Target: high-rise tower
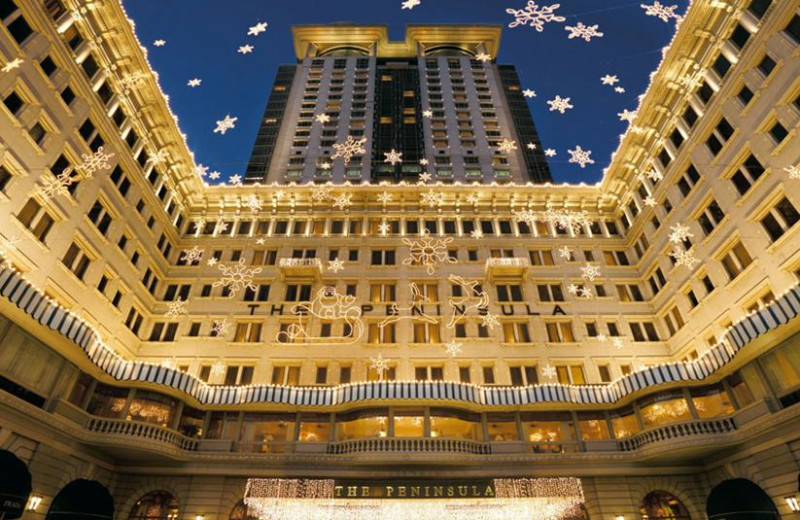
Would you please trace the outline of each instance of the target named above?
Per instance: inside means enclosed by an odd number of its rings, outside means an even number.
[[[491,58],[497,54],[501,31],[500,26],[408,26],[405,41],[389,41],[386,26],[325,25],[293,27],[297,64],[280,67],[261,123],[244,182],[396,182],[415,179],[426,171],[434,181],[525,182],[543,183],[552,179],[530,112],[525,102],[514,66],[495,64]],[[334,144],[344,142],[348,136],[365,140],[364,153],[347,162],[330,160],[335,154]],[[385,163],[386,154],[393,151],[402,154],[399,162]],[[503,140],[513,141],[517,149],[501,151],[497,148]]]

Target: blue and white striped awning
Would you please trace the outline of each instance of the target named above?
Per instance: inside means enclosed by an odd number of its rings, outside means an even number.
[[[699,358],[688,362],[678,362],[642,369],[608,384],[579,386],[548,384],[524,387],[481,386],[456,382],[434,381],[409,382],[401,381],[361,382],[328,387],[309,387],[270,385],[228,386],[209,385],[190,375],[175,369],[140,361],[126,360],[107,348],[94,328],[47,298],[7,264],[0,269],[0,294],[37,321],[70,339],[82,348],[92,362],[118,381],[150,382],[179,390],[194,397],[203,404],[228,405],[248,403],[266,403],[306,407],[331,406],[370,401],[417,400],[457,402],[499,407],[526,405],[539,403],[611,404],[635,392],[667,383],[703,380],[731,361],[746,344],[768,331],[786,323],[800,314],[800,286],[796,286],[765,308],[755,312],[733,326],[726,334],[722,341]]]

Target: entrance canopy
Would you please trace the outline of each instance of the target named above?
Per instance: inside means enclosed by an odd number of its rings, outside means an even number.
[[[266,520],[295,520],[300,517],[324,520],[516,520],[523,518],[533,518],[549,520],[580,518],[583,492],[580,480],[576,478],[525,479],[443,480],[344,481],[323,479],[249,479],[244,500],[250,514]]]

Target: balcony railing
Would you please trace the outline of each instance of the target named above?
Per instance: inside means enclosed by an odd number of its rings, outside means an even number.
[[[618,446],[620,451],[629,451],[636,450],[646,445],[663,441],[681,438],[720,434],[731,432],[735,430],[736,426],[732,417],[712,420],[686,422],[668,425],[648,430],[630,438],[618,441]]]
[[[526,257],[508,257],[504,258],[487,258],[485,265],[485,272],[490,281],[494,277],[522,277],[530,266],[530,259]]]
[[[320,277],[323,271],[322,261],[318,258],[282,258],[279,262],[279,267],[284,277],[310,277],[316,279]]]
[[[86,425],[86,429],[92,432],[104,434],[104,435],[125,437],[133,439],[141,439],[150,440],[169,445],[184,451],[196,451],[198,446],[198,440],[185,437],[178,433],[158,425],[132,421],[99,418],[91,417]]]
[[[482,455],[492,453],[490,444],[470,440],[441,438],[371,438],[337,442],[328,444],[328,454],[342,454],[380,452],[453,453],[460,453]]]

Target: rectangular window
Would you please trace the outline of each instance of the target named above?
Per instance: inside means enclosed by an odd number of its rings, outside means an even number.
[[[238,323],[234,336],[233,342],[249,342],[253,343],[261,341],[262,323],[254,322],[245,322],[243,323]]]
[[[795,14],[785,28],[784,31],[796,44],[800,45],[800,15]],[[756,0],[752,3],[765,3],[769,4],[769,0]]]
[[[724,218],[725,214],[714,199],[712,200],[699,216],[698,221],[706,236],[710,235],[716,228]]]
[[[376,266],[386,266],[395,265],[395,250],[373,250],[371,253],[371,265]]]
[[[709,149],[714,156],[718,155],[724,145],[732,136],[735,130],[727,120],[723,116],[720,120],[710,136],[709,137],[706,142]]]
[[[538,384],[538,380],[537,365],[528,365],[526,366],[510,366],[509,368],[510,378],[512,386],[526,386]]]
[[[548,335],[548,342],[573,342],[574,339],[571,322],[550,322],[546,323],[546,327]]]
[[[41,242],[44,243],[46,238],[53,226],[54,220],[50,215],[35,199],[31,198],[26,203],[17,215],[17,219]]]
[[[582,385],[586,384],[585,374],[582,365],[555,365],[558,381],[559,383],[567,385]]]
[[[767,233],[770,237],[772,242],[776,241],[781,237],[800,220],[800,215],[796,209],[785,196],[761,219],[761,223]]]
[[[731,280],[735,279],[738,275],[752,263],[752,259],[751,257],[741,242],[737,242],[721,260],[723,267]]]
[[[631,332],[636,342],[659,341],[659,337],[656,330],[654,323],[650,322],[630,322],[629,324]]]
[[[509,284],[507,285],[501,284],[496,286],[499,302],[523,302],[523,297],[521,285],[515,284]]]
[[[528,324],[524,322],[516,322],[512,323],[506,323],[502,324],[504,339],[502,340],[506,343],[530,343],[531,339]]]
[[[744,162],[734,173],[730,179],[740,195],[744,195],[761,176],[765,171],[765,169],[755,156],[751,154]]]
[[[62,263],[82,281],[91,262],[91,261],[84,251],[74,241],[70,246],[62,259]]]
[[[540,301],[547,302],[561,302],[565,301],[562,289],[560,284],[538,284],[537,288]]]
[[[788,135],[788,131],[780,122],[776,122],[770,129],[769,132],[776,144],[780,144],[785,140]]]

